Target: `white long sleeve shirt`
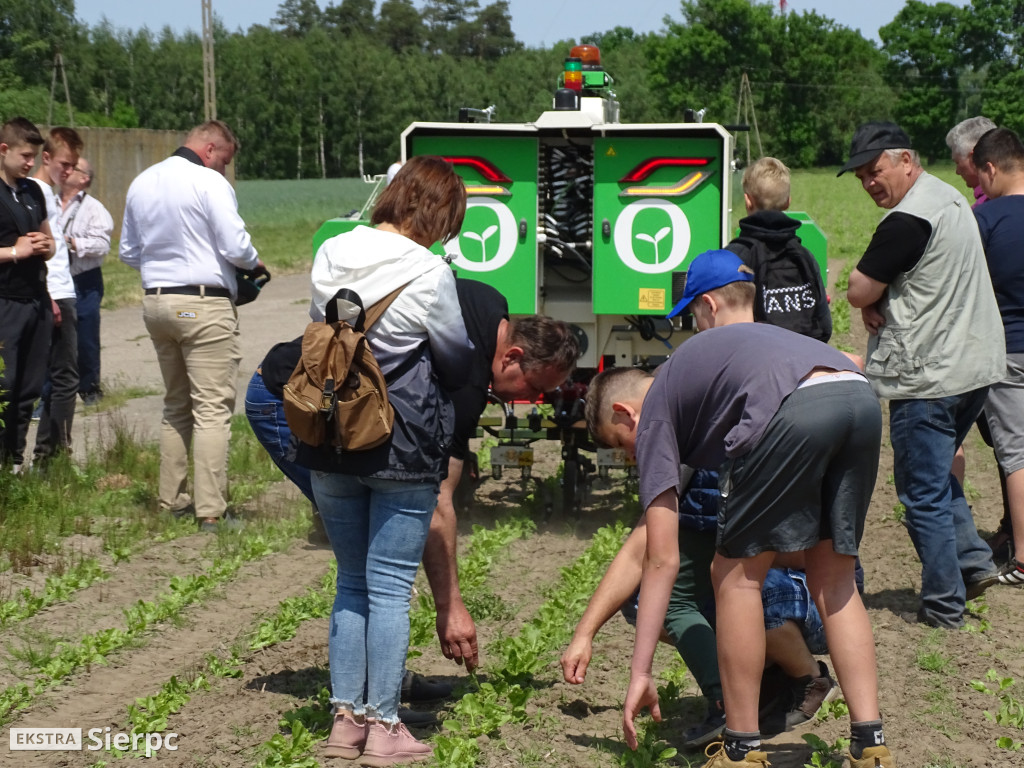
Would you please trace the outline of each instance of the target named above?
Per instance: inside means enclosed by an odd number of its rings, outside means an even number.
[[[258,256],[239,214],[234,190],[223,174],[176,154],[142,172],[131,184],[127,196],[120,245],[120,259],[127,265],[140,270],[143,288],[202,285],[229,289],[233,298],[237,296],[235,267],[250,269],[257,267]]]
[[[61,218],[61,205],[50,185],[37,178],[32,177],[32,181],[39,185],[46,200],[47,210],[47,217],[55,243],[56,248],[54,256],[46,262],[47,270],[47,290],[52,300],[76,298],[76,292],[71,276],[69,264],[69,252],[62,233]]]
[[[74,196],[62,213],[62,227],[64,238],[68,245],[70,257],[70,272],[72,276],[100,267],[110,247],[113,224],[112,217],[103,204],[84,190]],[[75,248],[71,250],[72,237]]]

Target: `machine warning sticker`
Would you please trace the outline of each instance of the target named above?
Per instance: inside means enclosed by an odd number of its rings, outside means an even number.
[[[666,291],[663,289],[641,288],[639,292],[638,308],[642,310],[666,310],[666,305],[665,303]]]
[[[606,157],[613,157],[618,156],[612,145],[609,145],[605,153]]]

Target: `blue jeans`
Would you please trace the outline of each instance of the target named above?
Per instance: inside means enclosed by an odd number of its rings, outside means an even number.
[[[82,396],[101,392],[100,369],[101,350],[100,337],[100,309],[104,291],[104,286],[101,268],[97,267],[72,277],[77,295],[79,392]]]
[[[409,602],[413,583],[424,548],[438,494],[438,484],[387,480],[313,471],[312,482],[317,504],[338,564],[337,592],[330,621],[328,648],[333,703],[343,708],[392,724],[398,723],[398,704],[409,640]]]
[[[281,470],[315,506],[315,501],[311,483],[310,470],[295,463],[296,443],[285,419],[283,402],[268,391],[261,375],[257,370],[252,376],[245,397],[245,413],[256,437],[274,462]]]
[[[794,621],[799,625],[809,651],[813,654],[824,654],[828,652],[824,628],[819,612],[808,591],[805,572],[789,569],[770,568],[766,575],[762,589],[762,596],[765,630],[780,628],[786,621]]]
[[[954,454],[982,410],[988,389],[984,387],[964,394],[934,399],[896,400],[890,401],[890,435],[894,453],[894,472],[897,494],[906,508],[906,524],[922,564],[922,615],[929,622],[948,627],[962,626],[965,606],[965,583],[972,583],[996,572],[991,551],[978,534],[961,487],[950,473]]]

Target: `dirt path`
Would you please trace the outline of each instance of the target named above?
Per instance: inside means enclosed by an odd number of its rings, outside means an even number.
[[[173,674],[187,680],[203,667],[208,654],[225,655],[235,639],[243,637],[259,618],[272,612],[283,599],[300,594],[317,584],[329,567],[333,555],[327,550],[297,543],[288,550],[246,564],[216,597],[184,612],[182,626],[162,626],[145,635],[142,647],[115,654],[108,666],[95,667],[88,673],[76,676],[67,684],[47,695],[22,716],[15,725],[21,727],[61,723],[89,729],[110,726],[117,730],[123,729],[128,705],[138,697],[153,695]],[[19,766],[90,765],[95,755],[87,752],[69,753],[56,760],[53,754],[28,753]],[[179,731],[186,744],[192,729],[186,726]]]

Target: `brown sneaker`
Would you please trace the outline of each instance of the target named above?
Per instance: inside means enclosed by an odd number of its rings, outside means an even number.
[[[719,741],[706,746],[705,753],[710,759],[702,768],[767,768],[770,764],[767,759],[767,754],[762,751],[749,751],[742,761],[734,761],[729,758],[724,747],[724,741]],[[713,748],[718,751],[712,752]]]
[[[368,721],[366,744],[358,764],[375,768],[384,768],[395,765],[422,761],[432,757],[432,746],[416,740],[401,721],[392,727],[379,721]]]
[[[794,680],[795,685],[793,689],[793,708],[786,714],[786,730],[788,731],[812,719],[823,704],[833,699],[840,691],[839,687],[830,674],[827,665],[819,659],[818,664],[821,675],[817,677],[807,677]]]
[[[334,715],[334,722],[323,753],[327,757],[336,757],[350,759],[358,758],[362,751],[367,739],[367,724],[364,716],[356,717],[349,713],[339,713]]]
[[[864,748],[861,759],[854,759],[851,753],[849,757],[851,768],[896,768],[897,765],[895,759],[891,754],[885,745]]]

